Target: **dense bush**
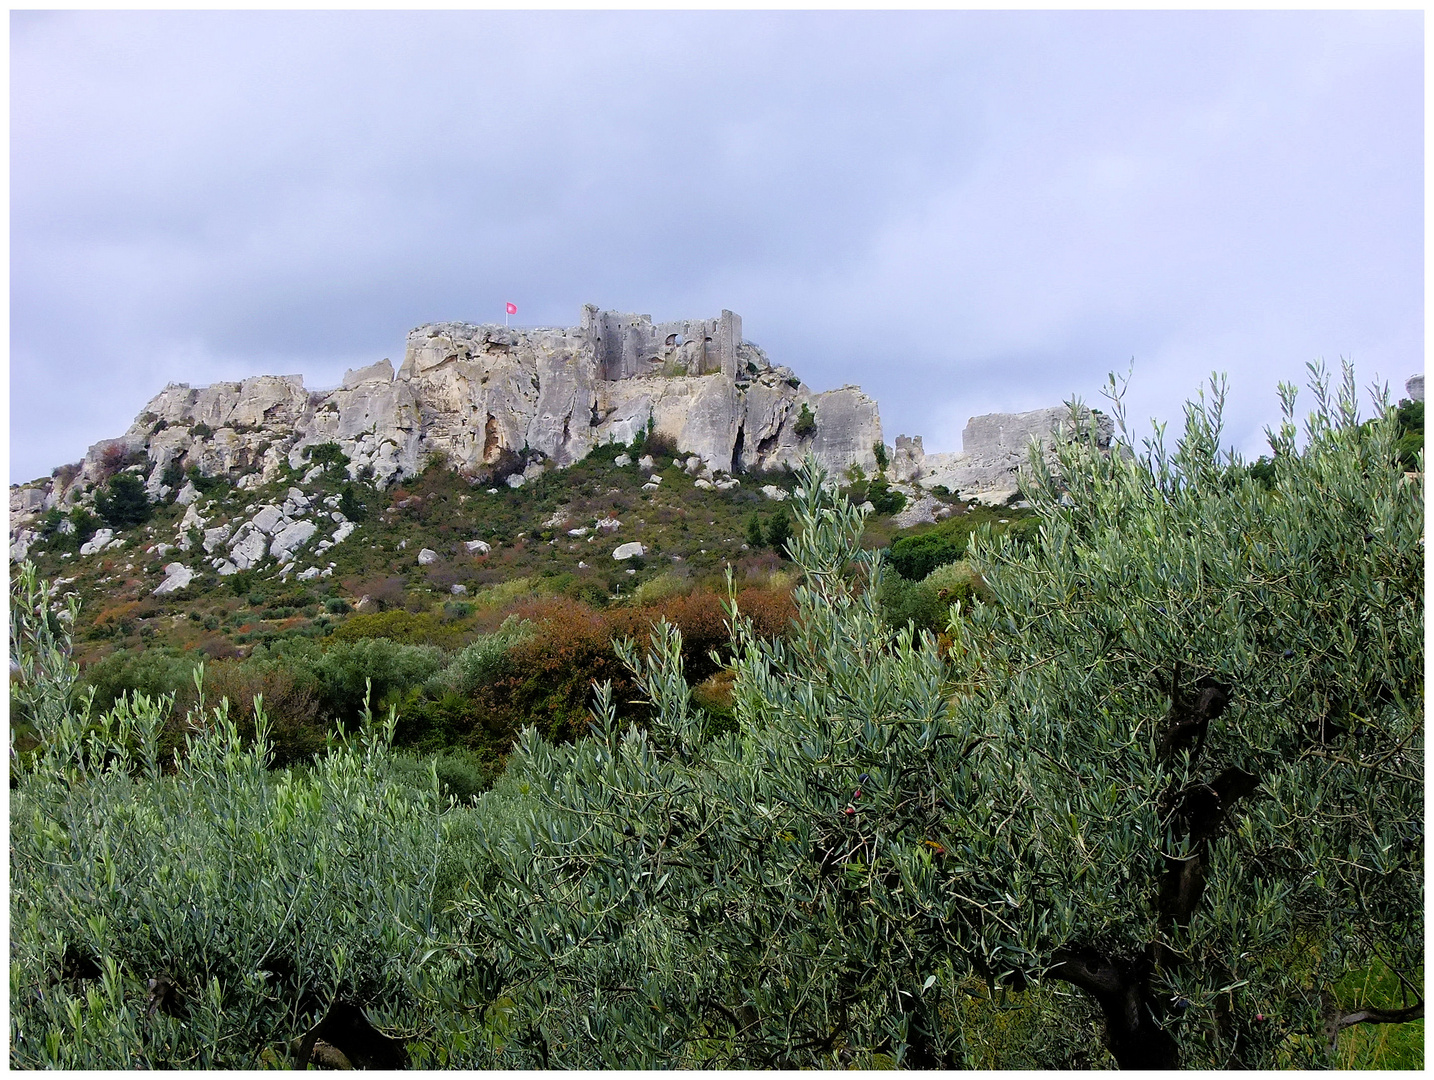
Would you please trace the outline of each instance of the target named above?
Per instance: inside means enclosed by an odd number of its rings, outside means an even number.
[[[646,729],[624,728],[606,700],[592,739],[556,747],[527,732],[508,772],[544,804],[516,842],[494,842],[489,863],[503,872],[467,910],[473,940],[520,1003],[513,1018],[542,1028],[542,1053],[521,1060],[563,1065],[956,1066],[991,1059],[965,990],[971,975],[1008,990],[1024,1014],[1019,1060],[1029,1065],[1264,1067],[1329,1064],[1345,1027],[1422,1018],[1423,882],[1423,493],[1397,466],[1391,417],[1359,430],[1352,378],[1333,401],[1320,381],[1302,450],[1291,418],[1272,437],[1277,482],[1268,490],[1219,449],[1219,399],[1191,406],[1176,450],[1106,456],[1082,440],[1059,450],[1062,487],[1039,469],[1028,492],[1044,523],[1028,547],[1008,537],[977,539],[971,556],[994,600],[952,625],[954,667],[927,638],[892,632],[880,612],[881,554],[859,551],[859,517],[848,507],[823,507],[809,478],[794,556],[806,574],[797,628],[785,642],[743,636],[732,697],[739,733],[712,737],[685,681],[681,635],[659,626],[647,659],[628,656],[639,692],[653,704]],[[1404,1001],[1345,976],[1384,957],[1410,990]]]
[[[95,508],[100,517],[112,528],[125,529],[144,523],[152,516],[152,509],[142,481],[134,473],[124,472],[114,476],[95,494]]]

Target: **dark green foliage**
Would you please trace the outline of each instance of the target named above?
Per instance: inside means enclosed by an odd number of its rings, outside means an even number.
[[[747,543],[754,549],[762,547],[766,542],[760,516],[755,510],[748,519],[745,535]]]
[[[1424,447],[1424,401],[1402,400],[1397,407],[1396,418],[1399,433],[1395,443],[1395,451],[1397,459],[1406,470],[1413,471],[1419,469],[1419,457]]]
[[[786,547],[787,543],[791,536],[791,521],[786,509],[779,509],[768,518],[765,538],[766,544],[783,557],[787,556]]]
[[[144,694],[154,699],[187,690],[192,681],[195,660],[161,649],[148,648],[136,651],[120,649],[86,668],[79,684],[80,690],[93,689],[95,708],[99,711],[108,711],[123,694]]]
[[[368,515],[368,503],[360,500],[353,483],[344,485],[340,498],[339,510],[348,520],[360,523],[366,520]]]
[[[181,485],[185,475],[181,457],[176,456],[168,461],[161,476],[161,482],[172,489],[176,489]]]
[[[953,518],[929,531],[917,535],[898,538],[889,548],[889,559],[892,566],[906,581],[917,582],[924,578],[939,566],[954,562],[964,557],[970,533],[969,527],[958,518]]]
[[[305,448],[303,456],[313,464],[322,466],[326,473],[345,469],[349,463],[349,458],[345,455],[337,442],[330,441],[323,443],[311,445]]]
[[[909,623],[916,630],[939,634],[946,631],[952,604],[960,602],[968,611],[975,592],[968,580],[935,581],[939,575],[934,573],[924,580],[909,581],[896,574],[888,574],[883,578],[880,596],[881,607],[891,626],[898,628]]]
[[[900,512],[906,506],[906,496],[899,491],[891,488],[885,476],[880,474],[867,486],[867,498],[873,505],[875,514],[889,516]]]
[[[799,439],[807,438],[816,432],[816,419],[807,402],[803,402],[797,419],[794,426],[793,431]]]
[[[878,442],[873,445],[873,451],[879,471],[880,470],[884,472],[889,464],[889,460],[885,446],[882,442]]]
[[[192,465],[185,473],[186,479],[202,494],[210,496],[225,494],[231,486],[226,476],[205,476],[197,465]]]
[[[98,513],[109,526],[118,529],[126,529],[142,524],[150,518],[152,511],[143,483],[137,475],[124,471],[111,478],[105,486],[95,495],[95,506]]]

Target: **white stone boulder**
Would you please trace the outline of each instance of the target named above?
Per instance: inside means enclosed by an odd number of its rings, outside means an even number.
[[[705,490],[711,490],[715,487],[712,482],[705,479],[700,478],[694,481],[694,487]]]
[[[187,481],[175,496],[175,503],[182,506],[187,506],[194,502],[199,496],[199,491],[191,481]]]
[[[264,505],[251,519],[254,527],[267,534],[273,535],[280,530],[285,519],[283,512],[279,507],[271,505]]]
[[[260,531],[256,529],[243,530],[231,548],[231,558],[241,570],[248,569],[261,561],[265,556],[268,546],[268,538]]]
[[[300,572],[297,576],[297,580],[304,581],[314,580],[320,576],[321,572],[320,568],[316,567],[310,567]]]
[[[614,460],[614,465],[619,468],[626,467],[632,463],[632,458],[626,453],[620,453]]]
[[[785,501],[788,497],[788,492],[781,488],[774,485],[765,485],[760,489],[762,493],[767,499],[777,501]]]
[[[229,576],[238,572],[238,567],[232,562],[226,559],[217,559],[215,568],[219,576]]]
[[[346,521],[337,528],[332,535],[332,543],[337,544],[342,542],[358,528],[355,523]]]
[[[630,542],[618,546],[613,553],[613,558],[618,561],[624,561],[636,557],[640,557],[646,554],[646,548],[639,542]]]
[[[113,529],[103,528],[96,531],[92,538],[80,546],[80,555],[87,556],[99,552],[111,542],[114,536]]]
[[[490,544],[480,539],[476,539],[465,543],[465,548],[470,554],[483,555],[487,555],[491,550]]]
[[[640,469],[645,472],[652,472],[655,467],[655,459],[650,455],[644,455],[638,459],[638,464]]]
[[[506,483],[509,488],[516,489],[522,487],[525,482],[525,478],[523,474],[519,473],[512,473],[506,479]]]
[[[584,526],[568,530],[567,534],[573,537],[580,538],[586,536],[589,531],[588,527]]]
[[[182,563],[174,562],[165,566],[166,579],[152,591],[152,595],[167,595],[187,587],[193,579],[194,571]]]
[[[450,591],[452,595],[466,595],[467,589],[465,585],[461,584],[455,584],[451,586]]]
[[[213,528],[204,530],[202,546],[206,553],[212,554],[218,547],[228,540],[231,534],[231,528],[227,525],[221,525]]]
[[[917,524],[927,524],[936,522],[936,511],[944,505],[935,497],[927,495],[910,502],[899,512],[891,517],[892,524],[898,528],[909,528]]]
[[[309,540],[317,531],[317,527],[312,521],[298,521],[286,527],[275,536],[271,545],[271,553],[274,558],[281,560],[286,558]]]
[[[684,471],[690,475],[696,475],[703,468],[703,463],[701,458],[694,455],[687,458],[683,465]]]
[[[427,566],[439,560],[439,554],[435,550],[427,548],[423,548],[418,552],[417,561],[420,566]]]
[[[621,521],[615,518],[610,517],[598,520],[593,528],[604,533],[610,533],[621,527]]]

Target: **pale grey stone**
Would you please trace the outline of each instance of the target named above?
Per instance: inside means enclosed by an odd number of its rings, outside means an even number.
[[[935,513],[943,504],[936,498],[928,495],[909,502],[901,511],[891,517],[892,524],[898,528],[909,528],[917,524],[934,523],[936,519]]]
[[[113,530],[108,528],[100,528],[86,543],[82,544],[79,550],[80,555],[85,556],[97,553],[110,543],[114,536]]]
[[[218,576],[229,576],[238,572],[238,567],[232,562],[228,560],[219,560],[219,564],[216,569]]]
[[[310,567],[296,574],[297,580],[304,581],[314,580],[320,576],[321,572],[320,568],[316,567]]]
[[[199,496],[199,491],[191,481],[187,481],[175,496],[175,503],[182,506],[187,506],[194,502]]]
[[[251,528],[244,533],[231,548],[231,558],[240,569],[248,569],[258,564],[265,556],[268,546],[268,539],[263,532]]]
[[[613,553],[613,558],[618,561],[624,561],[634,557],[640,557],[646,554],[646,548],[639,542],[630,542],[618,546]]]
[[[644,455],[638,459],[638,464],[640,469],[645,472],[651,472],[655,467],[655,459],[650,455]]]
[[[525,478],[523,474],[519,473],[512,473],[506,479],[506,483],[509,488],[516,489],[522,487],[525,482]]]
[[[490,544],[480,539],[476,539],[465,543],[465,548],[470,554],[487,555],[491,551]]]
[[[694,487],[701,489],[708,490],[713,489],[714,486],[712,482],[705,479],[700,478],[694,481]]]
[[[1406,393],[1410,400],[1420,402],[1424,401],[1424,374],[1418,374],[1410,377],[1405,383]]]
[[[632,459],[628,453],[620,453],[614,460],[614,466],[621,468],[626,467],[632,463]],[[626,442],[631,440],[622,440]]]
[[[775,485],[765,485],[760,489],[762,493],[767,499],[777,501],[784,501],[789,497],[787,491]]]
[[[357,527],[355,523],[346,521],[337,528],[332,535],[332,540],[334,544],[341,543],[354,532]]]
[[[608,517],[599,519],[594,526],[595,529],[604,533],[609,533],[614,531],[621,527],[621,521],[616,518]]]
[[[194,571],[183,564],[176,562],[165,565],[166,579],[152,591],[152,595],[167,595],[187,587],[193,579]]]
[[[312,521],[298,521],[287,526],[274,537],[270,550],[272,556],[278,560],[282,560],[307,542],[317,531],[317,527]]]
[[[589,531],[588,527],[584,526],[567,530],[567,534],[570,536],[580,538],[586,536]]]
[[[438,561],[439,555],[434,549],[422,548],[417,555],[417,561],[419,565],[426,566]]]
[[[467,595],[467,589],[464,584],[455,584],[451,586],[450,591],[452,595]]]
[[[315,465],[306,472],[302,478],[301,482],[306,485],[311,484],[319,477],[323,474],[325,468],[321,465]],[[335,506],[337,502],[337,497],[332,497],[335,501]]]
[[[285,521],[285,516],[279,507],[271,505],[264,505],[251,519],[254,527],[267,534],[273,535],[282,528]]]
[[[206,553],[212,554],[216,548],[228,540],[231,534],[231,528],[227,524],[204,530],[202,546]]]

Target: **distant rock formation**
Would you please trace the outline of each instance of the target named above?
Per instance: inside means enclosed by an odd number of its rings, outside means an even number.
[[[789,368],[773,365],[759,347],[742,339],[740,317],[728,311],[713,319],[654,324],[649,316],[609,312],[587,305],[575,329],[529,329],[450,323],[421,326],[409,333],[403,362],[396,373],[387,359],[347,373],[334,391],[308,392],[301,376],[264,376],[200,387],[172,383],[151,400],[124,436],[93,445],[78,469],[20,497],[22,514],[58,503],[68,504],[116,470],[139,459],[151,497],[167,495],[163,477],[171,463],[250,488],[279,479],[283,464],[305,470],[308,447],[334,441],[348,458],[352,477],[369,476],[380,486],[416,474],[433,454],[469,476],[533,472],[534,464],[568,465],[605,442],[627,443],[649,426],[709,471],[736,472],[798,464],[808,451],[837,476],[854,466],[873,473],[882,436],[877,404],[854,386],[814,394]],[[795,431],[804,406],[815,418],[814,430]]]
[[[944,486],[955,496],[1001,505],[1016,494],[1019,469],[1027,462],[1028,448],[1033,440],[1038,441],[1048,460],[1053,460],[1055,444],[1072,433],[1077,423],[1092,422],[1098,447],[1109,451],[1114,428],[1111,418],[1096,410],[1084,409],[1076,416],[1068,405],[1014,414],[988,414],[969,419],[963,433],[961,453],[924,454],[921,436],[897,436],[889,470],[896,481],[919,484],[926,488]]]

